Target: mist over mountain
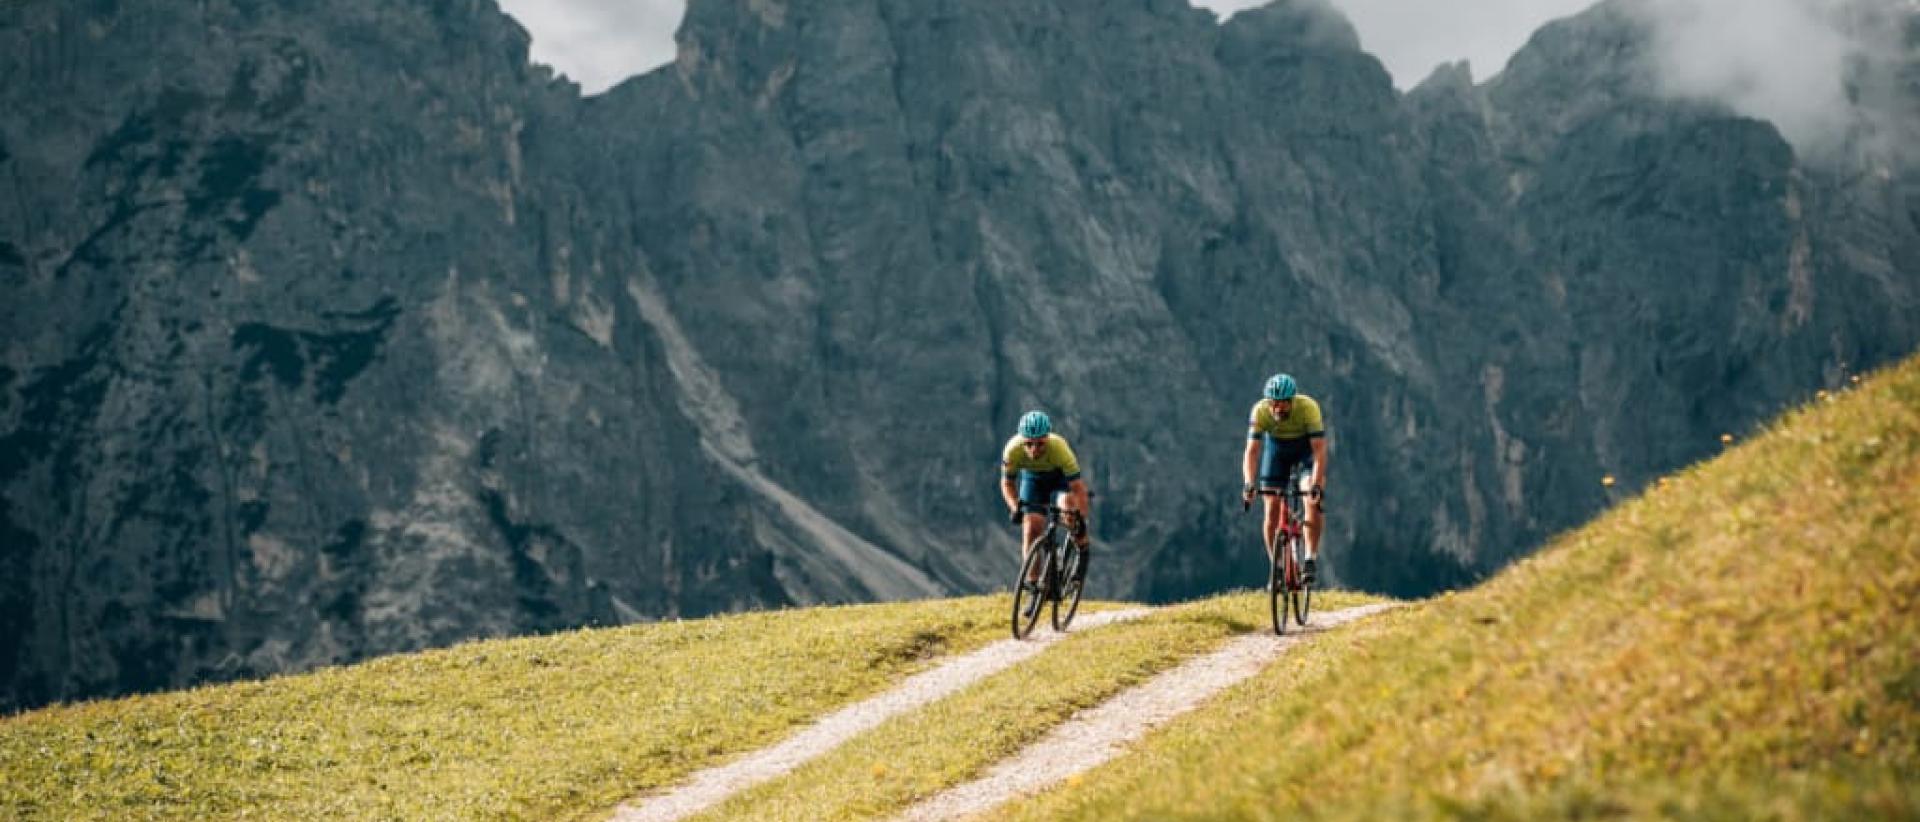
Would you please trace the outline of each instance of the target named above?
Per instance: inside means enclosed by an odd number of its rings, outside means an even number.
[[[589,98],[526,60],[527,36],[488,0],[213,0],[198,4],[36,1],[0,6],[0,408],[0,649],[7,707],[292,670],[469,638],[791,604],[930,596],[1003,586],[1017,552],[998,500],[995,460],[1020,411],[1046,407],[1081,457],[1096,496],[1094,595],[1167,600],[1254,583],[1262,560],[1237,496],[1245,414],[1266,375],[1285,369],[1328,410],[1332,443],[1328,561],[1340,584],[1407,595],[1467,584],[1774,410],[1920,344],[1920,172],[1898,149],[1920,143],[1920,29],[1908,5],[1882,4],[1894,47],[1849,59],[1832,139],[1814,152],[1735,100],[1675,93],[1642,7],[1615,1],[1546,27],[1488,84],[1446,68],[1404,95],[1326,2],[1285,0],[1220,23],[1182,0],[820,3],[697,0],[687,9],[676,63]]]

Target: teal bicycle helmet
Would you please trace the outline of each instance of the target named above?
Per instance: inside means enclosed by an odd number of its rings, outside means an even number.
[[[1018,432],[1023,438],[1034,439],[1045,437],[1050,433],[1052,428],[1050,418],[1044,412],[1036,410],[1028,412],[1021,417],[1018,426]]]
[[[1273,376],[1267,381],[1263,392],[1266,399],[1279,401],[1292,399],[1297,391],[1296,383],[1290,375],[1282,373]]]

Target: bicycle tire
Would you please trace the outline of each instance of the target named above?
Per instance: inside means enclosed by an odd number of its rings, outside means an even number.
[[[1287,565],[1285,577],[1288,606],[1281,615],[1281,620],[1285,619],[1285,610],[1291,610],[1297,622],[1304,626],[1304,604],[1302,600],[1303,579],[1304,501],[1297,491],[1303,472],[1297,468],[1288,478],[1289,492],[1285,498],[1289,527],[1288,532],[1283,532],[1285,540],[1282,547],[1286,555]]]
[[[1300,570],[1296,577],[1296,583],[1291,594],[1293,611],[1297,624],[1305,627],[1310,606],[1312,583],[1305,578],[1304,563],[1304,536],[1294,538],[1294,556],[1300,558],[1296,564]]]
[[[1270,614],[1275,635],[1283,635],[1287,618],[1286,590],[1288,586],[1283,571],[1284,556],[1277,550],[1270,553],[1270,570],[1267,588],[1270,602]]]
[[[1012,619],[1012,634],[1015,639],[1024,639],[1030,634],[1039,617],[1040,608],[1047,596],[1047,587],[1051,552],[1045,549],[1045,540],[1051,535],[1043,533],[1030,547],[1014,584]],[[1040,582],[1039,587],[1033,590],[1026,589],[1024,582],[1038,575]],[[1041,564],[1038,569],[1042,572],[1036,575],[1031,573],[1036,567],[1036,563]]]
[[[1066,538],[1064,551],[1067,558],[1060,564],[1059,596],[1055,598],[1052,614],[1052,627],[1057,631],[1065,631],[1077,613],[1084,588],[1084,571],[1090,556]]]

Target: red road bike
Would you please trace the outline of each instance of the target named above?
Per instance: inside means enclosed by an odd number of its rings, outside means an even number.
[[[1304,529],[1303,504],[1309,495],[1299,489],[1305,473],[1296,469],[1290,476],[1284,487],[1279,489],[1263,488],[1258,491],[1259,496],[1281,496],[1284,500],[1281,525],[1275,535],[1275,545],[1264,546],[1271,562],[1267,585],[1272,623],[1276,634],[1283,634],[1289,611],[1299,626],[1307,625],[1314,581],[1306,576],[1304,568],[1306,544]],[[1243,498],[1243,510],[1250,510],[1252,500]]]

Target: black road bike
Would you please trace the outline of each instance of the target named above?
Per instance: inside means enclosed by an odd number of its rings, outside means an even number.
[[[1042,606],[1051,605],[1051,626],[1057,631],[1065,631],[1077,612],[1082,595],[1090,551],[1075,545],[1070,528],[1063,520],[1064,509],[1049,503],[1046,508],[1046,527],[1026,550],[1019,576],[1015,579],[1012,618],[1012,633],[1017,640],[1028,636],[1036,623]],[[1028,582],[1037,578],[1037,583]]]
[[[1284,500],[1280,529],[1275,533],[1275,546],[1265,546],[1270,562],[1267,590],[1270,601],[1270,613],[1275,634],[1283,634],[1289,610],[1298,625],[1306,626],[1315,582],[1304,574],[1305,546],[1303,503],[1310,495],[1298,489],[1304,472],[1296,470],[1289,477],[1283,489],[1263,488],[1258,491],[1259,496],[1281,496]],[[1243,498],[1243,511],[1251,508],[1251,500]]]

